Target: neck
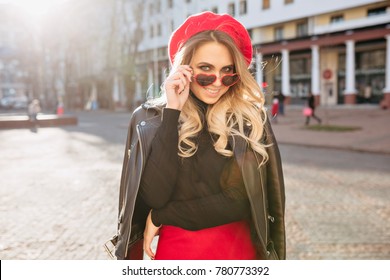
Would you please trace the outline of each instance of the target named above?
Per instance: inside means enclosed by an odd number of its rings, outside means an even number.
[[[198,108],[200,108],[203,113],[205,113],[207,111],[209,104],[208,104],[197,98],[195,94],[194,95],[192,91],[190,91],[190,95],[193,99]]]

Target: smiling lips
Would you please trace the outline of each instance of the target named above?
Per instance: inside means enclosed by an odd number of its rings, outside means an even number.
[[[220,89],[213,90],[213,89],[208,88],[204,87],[204,89],[208,91],[210,93],[214,95],[218,94],[220,90]]]

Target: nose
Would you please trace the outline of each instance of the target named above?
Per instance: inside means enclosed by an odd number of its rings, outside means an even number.
[[[216,77],[216,79],[214,83],[213,84],[213,85],[218,87],[222,86],[221,77],[223,76],[219,73],[215,73]]]

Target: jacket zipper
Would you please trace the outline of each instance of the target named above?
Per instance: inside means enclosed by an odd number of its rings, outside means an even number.
[[[266,241],[263,240],[263,245],[266,251],[267,255],[269,255],[267,248],[268,242],[268,220],[267,220],[270,216],[267,210],[267,206],[268,201],[267,201],[264,189],[265,187],[263,183],[262,170],[261,166],[257,168],[259,168],[260,178],[260,183],[262,187],[263,201],[264,213],[265,215],[264,216],[265,224],[264,222],[265,228],[265,233]],[[260,238],[261,236],[259,226],[256,222],[256,228]],[[258,166],[260,165],[259,160],[256,153],[254,151],[254,153],[256,160]],[[266,243],[265,245],[264,242]]]
[[[264,213],[265,213],[264,217],[265,223],[265,228],[266,238],[265,242],[268,243],[268,217],[268,213],[266,205],[267,202],[265,194],[264,187],[265,187],[262,180],[262,170],[261,167],[259,171],[260,175],[260,182],[262,186],[263,200]],[[267,244],[265,244],[265,248],[267,251]]]
[[[138,137],[139,145],[140,145],[141,159],[141,174],[139,175],[137,187],[139,188],[141,177],[143,166],[144,159],[143,156],[143,148],[141,136],[141,133],[139,129],[139,125],[137,123],[136,129]],[[131,231],[131,227],[130,229],[126,243],[125,248],[125,258],[127,257],[128,247],[130,241]],[[133,208],[131,213],[134,213],[135,203],[136,197],[135,195],[133,202]],[[130,219],[132,220],[133,217],[131,215]],[[131,221],[130,223],[130,228],[131,226]]]
[[[259,225],[256,218],[254,221],[257,233],[261,242],[264,247],[267,253],[267,247],[265,243],[264,245],[264,241],[260,233]],[[253,207],[254,204],[253,201],[252,197],[248,195],[248,199],[249,198],[252,211],[255,215],[257,215],[255,210]],[[263,204],[265,208],[264,199],[264,188],[262,183],[261,174],[260,175],[260,182],[262,186],[263,198]],[[267,218],[265,218],[266,236],[267,239],[267,229],[268,231],[267,222]],[[244,164],[243,164],[241,168],[245,167],[244,166]],[[242,171],[241,171],[242,173],[244,172]]]
[[[119,219],[119,223],[121,223],[123,218],[123,214],[125,207],[125,199],[127,196],[127,194],[124,194],[123,193],[122,203],[122,207],[121,212],[118,218]],[[127,150],[127,156],[128,158],[126,166],[124,167],[127,170],[132,148],[130,143],[130,149]],[[126,184],[128,177],[128,172],[125,172],[125,176],[124,180],[125,184]],[[126,188],[126,193],[127,193],[127,189]]]
[[[264,191],[264,187],[265,187],[263,184],[261,168],[259,169],[260,177],[260,183],[262,187],[263,199],[264,214],[266,235],[266,240],[264,241],[260,232],[260,231],[259,225],[256,218],[255,221],[254,221],[257,233],[262,244],[265,249],[268,258],[269,253],[268,255],[267,244],[263,243],[266,242],[267,242],[268,236],[268,224],[267,217],[268,213],[266,207],[266,200]],[[256,216],[256,212],[254,208],[253,210],[253,204],[254,206],[253,200],[251,196],[248,196],[248,197],[250,201],[252,211]],[[258,169],[259,167],[259,161],[256,152],[253,152],[256,159],[257,165]],[[242,164],[242,169],[244,168],[244,164]],[[242,174],[244,174],[242,170]]]

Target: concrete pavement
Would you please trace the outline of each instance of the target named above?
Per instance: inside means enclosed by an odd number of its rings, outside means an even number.
[[[351,107],[340,105],[339,106],[327,107],[323,106],[316,109],[316,115],[320,117],[323,125],[347,126],[361,128],[355,131],[335,132],[316,131],[305,129],[305,118],[302,114],[302,106],[287,106],[284,116],[277,116],[277,123],[273,122],[273,128],[276,136],[279,143],[319,147],[323,147],[339,149],[352,150],[364,152],[372,152],[384,154],[390,154],[390,110],[381,110],[378,106],[370,105],[356,105]],[[317,123],[313,118],[310,125]]]
[[[328,106],[321,106],[316,109],[316,115],[320,117],[323,125],[346,126],[359,128],[358,130],[341,132],[317,131],[306,129],[305,124],[305,118],[302,114],[302,106],[290,105],[285,107],[285,115],[279,115],[273,122],[273,129],[276,135],[278,142],[282,144],[289,144],[350,150],[365,152],[372,152],[386,154],[390,154],[390,110],[381,110],[378,105],[360,105],[350,106],[346,105]],[[26,116],[16,116],[13,114],[2,114],[0,111],[0,129],[10,129],[13,123],[14,128],[26,128],[21,125],[16,124],[18,120],[28,122]],[[57,119],[64,119],[68,118],[76,121],[67,123],[64,125],[77,125],[77,118],[75,116],[65,117]],[[52,115],[40,115],[42,121],[50,117]],[[60,123],[56,124],[54,123],[49,126],[59,126],[64,124]],[[310,125],[316,124],[316,120],[312,119]]]
[[[77,113],[79,125],[56,128],[39,128],[36,134],[26,129],[0,130],[0,259],[108,259],[101,245],[115,232],[116,224],[118,189],[124,144],[129,114],[99,111]],[[286,207],[287,251],[289,259],[390,259],[390,207],[390,157],[387,145],[389,112],[372,107],[343,108],[337,107],[329,111],[331,124],[360,125],[363,129],[352,132],[316,132],[303,130],[304,119],[299,107],[286,107],[286,115],[278,118],[278,122],[273,126],[281,148],[286,187],[287,203]],[[321,107],[317,113],[325,121],[324,112]],[[368,152],[364,153],[349,152],[350,149]],[[309,148],[304,146],[327,148]],[[284,145],[290,143],[298,146]]]
[[[287,249],[289,259],[390,259],[390,215],[390,176],[390,110],[381,110],[378,106],[359,105],[352,107],[345,106],[319,107],[315,114],[322,119],[322,125],[358,127],[358,130],[346,132],[316,131],[305,128],[305,118],[302,114],[302,106],[288,106],[284,116],[278,116],[273,122],[273,129],[280,145],[285,177],[287,203],[286,208]],[[313,118],[311,124],[318,124]]]

